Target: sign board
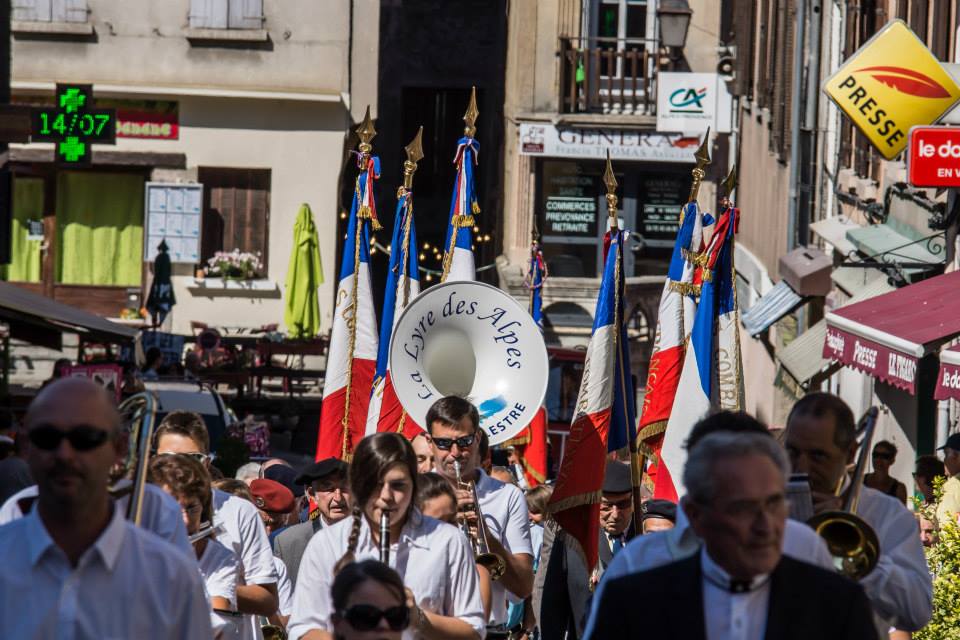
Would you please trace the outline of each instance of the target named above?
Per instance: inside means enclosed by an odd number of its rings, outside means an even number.
[[[647,246],[662,248],[673,248],[679,226],[680,215],[690,188],[690,178],[686,175],[674,173],[660,173],[640,176],[638,200],[642,205],[641,214],[638,218],[637,230],[642,235]]]
[[[911,185],[919,187],[960,187],[960,127],[935,127],[913,127],[910,131],[909,139],[908,170],[908,181]]]
[[[55,142],[55,159],[57,164],[69,166],[85,166],[90,164],[92,156],[91,144],[115,144],[116,132],[116,114],[114,109],[95,109],[93,103],[93,85],[78,85],[56,84],[55,107],[37,107],[32,110],[31,119],[31,138],[33,142]]]
[[[823,90],[862,132],[886,159],[893,160],[907,146],[909,130],[914,126],[933,124],[960,100],[960,88],[932,53],[902,20],[892,20],[844,63],[837,72],[824,83]]]
[[[145,228],[144,259],[151,262],[156,258],[158,245],[165,240],[169,250],[168,252],[172,263],[186,263],[195,264],[200,261],[201,224],[203,191],[203,185],[194,183],[187,184],[147,182],[145,193]]]
[[[660,72],[657,77],[657,131],[692,133],[705,133],[708,128],[718,133],[727,133],[731,132],[732,116],[732,97],[727,88],[727,82],[717,73]]]
[[[119,402],[121,398],[122,382],[122,368],[119,364],[106,363],[104,364],[82,365],[77,365],[65,368],[65,377],[80,377],[87,378],[102,386],[115,397],[116,401]]]
[[[701,135],[670,134],[657,132],[613,129],[577,128],[560,128],[548,123],[520,123],[519,130],[521,155],[605,160],[608,149],[613,161],[624,160],[693,163],[696,150],[701,144]]]
[[[547,196],[545,204],[543,234],[588,237],[596,237],[597,197],[588,197]]]

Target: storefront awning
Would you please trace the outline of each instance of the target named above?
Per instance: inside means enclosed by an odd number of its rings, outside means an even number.
[[[828,375],[837,364],[823,356],[823,346],[827,330],[827,322],[821,319],[775,355],[783,370],[791,376],[797,385],[804,386],[818,375]],[[893,287],[887,283],[885,278],[875,279],[861,288],[858,294],[849,300],[844,307],[893,291]]]
[[[940,352],[940,366],[937,384],[933,397],[937,400],[955,399],[960,400],[960,344]]]
[[[832,245],[838,251],[843,255],[847,255],[855,252],[856,248],[847,238],[846,232],[860,226],[843,216],[835,216],[818,221],[810,224],[810,230]]]
[[[901,264],[910,265],[903,268],[904,275],[912,276],[926,272],[942,264],[943,260],[942,236],[934,235],[927,238],[918,238],[915,233],[910,234],[904,225],[899,225],[892,219],[886,223],[860,227],[847,231],[846,236],[856,247],[859,252],[874,259],[893,264]]]
[[[805,299],[795,292],[786,281],[781,280],[746,312],[741,316],[741,322],[748,333],[753,337],[757,336],[767,330],[770,326],[802,304]]]
[[[880,269],[858,266],[836,267],[831,274],[831,280],[845,293],[855,299],[859,293],[876,281],[881,280],[886,284],[889,280],[887,274]],[[895,288],[888,284],[882,293],[891,291]]]
[[[67,332],[76,333],[91,339],[119,342],[130,342],[136,337],[137,330],[110,321],[100,316],[56,301],[50,298],[33,293],[10,283],[0,282],[0,320],[10,325],[12,337],[35,343],[52,346],[49,334]]]
[[[859,303],[849,305],[826,314],[827,329],[822,352],[823,356],[858,369],[890,384],[914,393],[918,360],[960,334],[960,272],[954,272],[926,280]]]

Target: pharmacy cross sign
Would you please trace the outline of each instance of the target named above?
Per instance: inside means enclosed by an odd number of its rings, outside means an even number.
[[[115,144],[116,134],[116,113],[114,109],[93,109],[93,86],[89,85],[57,84],[54,108],[35,107],[31,114],[31,139],[35,142],[53,142],[55,146],[55,157],[57,164],[69,166],[85,166],[90,164],[92,156],[91,144]]]

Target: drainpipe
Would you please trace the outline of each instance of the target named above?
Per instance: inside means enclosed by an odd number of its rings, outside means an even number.
[[[787,252],[798,246],[796,229],[798,217],[800,164],[800,136],[801,122],[800,118],[801,102],[801,93],[806,30],[806,10],[807,0],[796,0],[796,21],[797,29],[794,49],[790,113],[791,133],[789,193]]]

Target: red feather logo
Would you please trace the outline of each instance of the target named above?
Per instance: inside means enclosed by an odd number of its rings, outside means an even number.
[[[916,71],[900,67],[886,66],[874,66],[857,70],[855,73],[866,72],[874,79],[900,92],[917,97],[938,99],[951,97],[949,92],[941,85],[930,77]]]

